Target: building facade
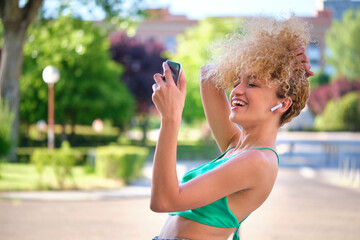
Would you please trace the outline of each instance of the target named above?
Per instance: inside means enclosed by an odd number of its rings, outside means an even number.
[[[328,66],[326,64],[325,58],[327,50],[326,45],[325,39],[326,31],[330,28],[332,21],[332,12],[328,10],[324,10],[322,11],[318,10],[314,17],[301,17],[302,20],[310,24],[310,33],[311,41],[307,48],[306,53],[310,60],[312,67],[312,71],[316,72],[323,71],[328,74],[332,74],[332,69]]]
[[[139,40],[144,42],[150,40],[154,40],[160,43],[162,43],[165,49],[174,52],[176,51],[177,44],[176,40],[177,36],[184,33],[187,28],[197,25],[198,21],[189,19],[184,15],[172,15],[166,7],[165,9],[152,9],[148,10],[150,17],[140,24],[137,29],[136,36]]]
[[[355,9],[355,10],[360,8],[360,2],[359,0],[353,1],[355,0],[319,0],[317,4],[318,4],[318,9],[321,11],[328,10],[326,11],[331,11],[333,15],[333,20],[341,20],[345,12],[350,9]]]
[[[176,40],[177,36],[185,32],[187,28],[193,27],[198,24],[198,20],[190,20],[184,15],[172,15],[168,9],[151,9],[149,12],[150,17],[139,25],[135,36],[141,41],[154,40],[162,44],[166,50],[174,52],[176,51],[177,44]],[[325,37],[326,30],[331,26],[332,18],[332,13],[328,10],[324,10],[322,11],[317,11],[314,17],[303,17],[301,19],[309,23],[311,26],[310,32],[311,36],[311,42],[307,49],[307,54],[310,59],[312,65],[312,69],[316,72],[321,71],[329,72],[328,68],[325,63],[325,54],[326,50]]]

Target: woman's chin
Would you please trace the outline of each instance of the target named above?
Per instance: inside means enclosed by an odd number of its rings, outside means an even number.
[[[238,125],[241,125],[241,119],[239,119],[239,117],[232,114],[230,114],[229,119],[229,120]]]

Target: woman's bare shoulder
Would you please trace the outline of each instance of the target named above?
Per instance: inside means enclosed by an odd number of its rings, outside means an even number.
[[[259,178],[266,177],[270,174],[272,175],[273,172],[277,172],[277,157],[275,153],[270,150],[266,149],[262,149],[260,150],[248,150],[237,154],[228,161],[229,166],[234,169],[240,173],[244,173],[247,176],[251,176],[251,178],[255,178],[259,180]]]

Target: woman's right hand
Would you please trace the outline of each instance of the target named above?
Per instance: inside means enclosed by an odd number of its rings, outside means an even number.
[[[313,73],[310,69],[311,69],[310,59],[306,56],[305,52],[306,52],[305,48],[301,47],[300,47],[293,52],[294,54],[297,58],[302,63],[306,73],[306,77],[309,77],[314,75],[314,71]]]
[[[177,87],[172,77],[171,71],[167,63],[164,61],[163,66],[166,82],[164,82],[163,77],[159,72],[154,75],[155,84],[153,84],[153,91],[152,99],[161,116],[161,120],[175,120],[179,122],[181,121],[182,113],[184,107],[186,92],[186,81],[184,72],[182,71],[180,75],[179,83],[179,87]]]

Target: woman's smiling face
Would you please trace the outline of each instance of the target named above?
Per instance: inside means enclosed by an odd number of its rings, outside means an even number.
[[[258,79],[254,75],[246,74],[241,74],[238,78],[234,87],[234,88],[231,92],[230,96],[231,112],[229,118],[235,123],[243,127],[261,123],[261,121],[266,121],[270,118],[275,116],[271,114],[270,109],[279,103],[279,98],[276,97],[276,90],[275,86],[271,87],[265,84],[265,82]]]

